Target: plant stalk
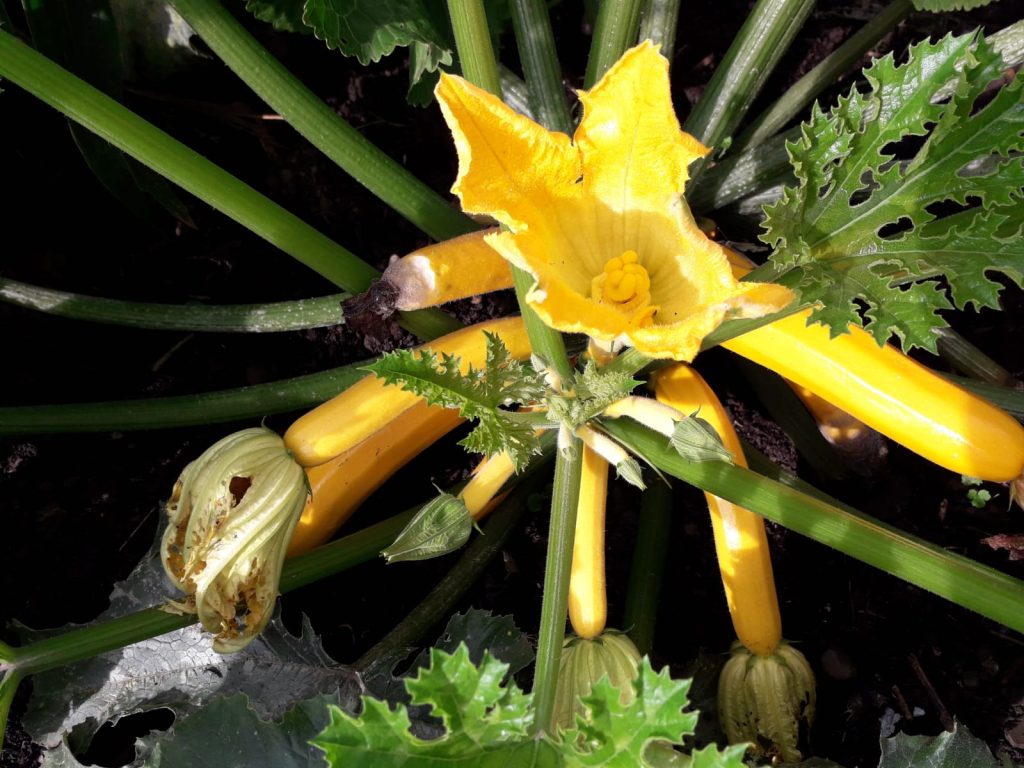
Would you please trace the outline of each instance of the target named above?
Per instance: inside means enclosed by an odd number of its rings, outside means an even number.
[[[604,428],[614,437],[662,471],[763,516],[788,528],[1020,632],[1024,630],[1024,582],[934,545],[832,500],[817,492],[813,495],[746,469],[718,461],[689,463],[665,445],[664,437],[626,419],[605,420]]]
[[[1012,387],[1017,383],[1013,374],[987,355],[950,327],[936,329],[937,341],[937,349],[941,357],[955,368],[972,377],[986,383],[1006,387]]]
[[[103,298],[55,290],[0,277],[0,301],[52,315],[78,320],[138,328],[177,331],[269,333],[332,326],[344,322],[340,303],[349,296],[343,293],[302,300],[256,304],[212,305],[144,303]]]
[[[532,692],[534,696],[534,718],[531,731],[536,735],[548,732],[552,726],[556,690],[568,608],[569,579],[571,570],[583,452],[581,441],[573,436],[570,449],[559,452],[556,458],[540,624],[538,634],[537,655]]]
[[[209,204],[342,288],[352,292],[362,292],[379,273],[354,255],[294,215],[91,86],[50,61],[5,31],[0,30],[0,74],[59,111]],[[423,310],[402,315],[403,324],[411,331],[425,338],[433,338],[459,327],[449,316],[435,310]]]
[[[481,0],[448,0],[448,8],[463,75],[470,82],[501,98],[501,84],[488,26],[485,9]]]
[[[721,149],[725,140],[732,135],[812,9],[815,0],[758,0],[684,125],[684,129],[710,147]]]
[[[623,627],[642,655],[649,654],[653,647],[662,581],[669,548],[672,516],[672,490],[666,483],[655,482],[642,492],[639,523],[627,589]]]
[[[738,151],[749,146],[756,146],[777,133],[818,95],[827,88],[832,86],[876,44],[914,10],[911,0],[894,0],[809,72],[802,77],[762,114],[747,127],[733,146],[733,151]]]
[[[1011,414],[1020,420],[1024,420],[1024,390],[1020,386],[1012,387],[1002,386],[970,378],[942,373],[944,377],[979,396],[984,398]]]
[[[625,51],[636,43],[639,26],[641,0],[604,0],[599,4],[583,87],[590,89],[622,55]]]
[[[550,19],[545,0],[512,0],[511,5],[516,39],[530,98],[530,102],[536,121],[553,131],[572,134],[572,122],[567,103]]]
[[[218,57],[258,95],[304,137],[381,200],[434,239],[443,240],[475,230],[477,226],[439,195],[420,181],[340,117],[276,59],[237,21],[219,0],[170,0],[174,7]]]
[[[641,12],[638,39],[641,41],[649,39],[658,45],[662,54],[668,59],[671,65],[675,49],[675,41],[679,18],[680,0],[645,0]]]

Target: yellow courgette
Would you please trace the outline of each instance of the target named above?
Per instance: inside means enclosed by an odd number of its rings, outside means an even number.
[[[606,499],[609,463],[589,446],[583,445],[581,479],[577,510],[573,555],[570,576],[568,603],[569,619],[578,637],[589,639],[600,635],[606,626],[607,608],[605,573],[605,523]]]
[[[879,347],[871,335],[860,328],[851,326],[850,332],[830,340],[828,329],[820,324],[806,325],[810,309],[779,320],[725,342],[722,346],[770,369],[810,391],[874,429],[933,462],[957,473],[995,482],[1015,481],[1024,473],[1024,427],[1004,411],[943,378],[889,345]]]
[[[307,467],[319,465],[353,449],[422,401],[421,397],[397,387],[385,385],[383,381],[371,374],[332,399],[309,412],[294,422],[284,436],[285,443],[297,461]],[[503,340],[512,357],[525,360],[530,354],[529,342],[521,317],[510,317],[480,323],[434,340],[424,347],[437,353],[444,353],[460,357],[463,373],[471,366],[482,367],[486,360],[486,338],[483,331],[495,333]]]
[[[761,517],[743,508],[710,494],[705,494],[711,517],[716,551],[731,618],[738,638],[754,655],[765,656],[773,654],[781,643],[781,621],[764,523]],[[717,398],[700,376],[686,364],[674,364],[658,371],[654,379],[657,400],[686,415],[696,412],[713,426],[738,465],[746,466],[741,446],[729,418]]]
[[[311,495],[304,508],[289,545],[287,558],[304,553],[326,542],[366,499],[401,467],[463,421],[457,411],[428,406],[421,401],[357,446],[329,462],[307,469]]]

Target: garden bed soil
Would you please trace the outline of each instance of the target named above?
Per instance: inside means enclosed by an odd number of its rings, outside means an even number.
[[[936,734],[954,717],[997,750],[1017,759],[1024,758],[1024,637],[789,531],[769,524],[786,635],[799,644],[819,675],[819,702],[813,752],[851,767],[877,764],[880,726],[899,715],[905,731]],[[187,200],[194,226],[137,222],[104,192],[83,164],[60,117],[13,86],[2,95],[8,119],[0,125],[10,199],[0,275],[54,288],[139,301],[232,303],[286,300],[335,292],[327,282],[194,199]],[[216,439],[242,424],[75,435],[19,435],[0,438],[0,498],[5,534],[0,540],[0,617],[40,628],[88,621],[105,608],[108,593],[149,547],[161,520],[160,505],[183,466]],[[346,326],[282,334],[236,335],[142,331],[69,321],[0,304],[4,362],[0,404],[23,405],[179,395],[278,380],[349,363],[412,338],[398,332],[369,340]],[[267,109],[218,63],[209,59],[167,81],[143,85],[127,94],[130,106],[377,266],[426,242],[422,235],[359,187],[282,122],[264,119]],[[744,438],[844,501],[905,531],[1024,579],[1024,564],[982,543],[990,535],[1024,533],[1021,511],[1008,509],[1006,488],[989,486],[996,498],[982,509],[972,508],[959,478],[883,441],[856,479],[840,483],[816,479],[796,456],[787,437],[762,413],[727,354],[708,353],[698,363],[730,407]],[[339,113],[435,189],[446,191],[455,175],[455,156],[438,110],[405,107],[406,65],[399,55],[362,70],[308,38],[276,34],[250,20],[261,40]],[[653,659],[681,675],[693,672],[695,658],[720,659],[732,639],[701,494],[679,487]],[[375,561],[287,597],[286,620],[308,613],[335,659],[352,662],[402,619],[453,562],[445,558],[397,568]],[[480,581],[459,603],[510,614],[527,633],[537,631],[547,520],[541,504],[523,523]],[[682,113],[700,92],[743,18],[746,2],[698,2],[681,25],[673,68],[676,102]],[[464,476],[473,461],[450,440],[415,461],[362,508],[348,530],[397,511]],[[768,87],[775,96],[856,29],[871,8],[825,3],[814,15]],[[1024,296],[1011,288],[1005,295],[1006,311],[956,317],[956,328],[1019,377],[1024,376]],[[638,494],[616,485],[610,499],[608,531],[611,624],[619,623],[637,519]],[[914,15],[887,43],[899,49],[929,33],[966,30],[981,22],[995,29],[1015,20],[1006,3],[989,10],[955,16]],[[554,9],[566,76],[576,85],[585,63],[587,31],[574,3]],[[156,722],[130,718],[98,737],[86,760],[117,766],[130,756],[133,733]],[[25,685],[15,701],[2,765],[31,766],[39,756],[18,724],[30,687]],[[503,294],[455,306],[456,315],[466,321],[511,311],[515,299]],[[295,414],[268,417],[267,425],[282,430]]]

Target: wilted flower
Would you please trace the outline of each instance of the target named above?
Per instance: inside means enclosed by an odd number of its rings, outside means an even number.
[[[165,570],[174,583],[190,597],[184,609],[197,612],[203,627],[214,634],[214,649],[225,654],[242,649],[265,627],[273,612],[286,550],[307,498],[305,474],[286,449],[280,437],[268,429],[256,428],[236,432],[213,445],[183,471],[166,506],[170,522],[162,540],[161,555]]]
[[[458,150],[460,171],[453,188],[466,212],[489,214],[505,228],[486,237],[488,243],[514,265],[530,272],[536,281],[525,299],[548,325],[563,331],[582,333],[608,345],[624,342],[651,357],[691,360],[704,337],[728,317],[757,317],[777,311],[792,301],[791,291],[779,285],[736,282],[724,249],[701,232],[682,196],[690,164],[709,150],[680,129],[671,101],[667,61],[649,41],[628,51],[591,91],[580,93],[584,116],[573,138],[547,130],[510,109],[498,99],[458,77],[443,74],[436,93]]]

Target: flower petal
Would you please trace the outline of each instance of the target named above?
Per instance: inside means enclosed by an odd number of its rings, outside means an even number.
[[[463,209],[471,213],[487,213],[513,230],[540,223],[550,216],[554,204],[561,198],[577,198],[581,195],[576,183],[583,171],[579,153],[565,134],[551,132],[514,111],[494,96],[459,77],[443,74],[435,92],[445,118],[453,134],[459,159],[459,173],[451,191],[461,198]]]
[[[681,130],[671,102],[667,61],[649,40],[627,52],[590,91],[578,93],[585,109],[575,139],[583,155],[585,193],[596,198],[615,211],[635,209],[666,211],[681,194],[688,178],[688,165],[710,151],[698,141]],[[626,232],[625,238],[635,237],[636,233]]]

